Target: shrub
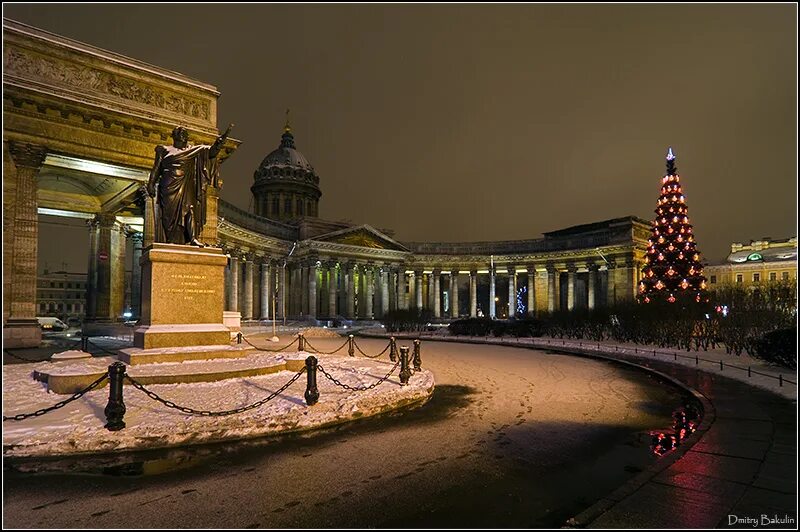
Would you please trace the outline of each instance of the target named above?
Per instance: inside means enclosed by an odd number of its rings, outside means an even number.
[[[773,331],[764,335],[755,342],[755,351],[754,356],[769,363],[780,365],[793,370],[797,370],[797,327],[782,329]]]
[[[387,312],[385,316],[380,320],[388,332],[417,332],[426,330],[428,324],[431,320],[433,316],[431,310],[407,309],[399,309]]]

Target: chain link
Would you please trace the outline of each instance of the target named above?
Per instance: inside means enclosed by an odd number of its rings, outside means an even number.
[[[384,354],[389,348],[391,346],[391,342],[379,353],[376,355],[369,355],[362,350],[354,339],[354,344],[357,350],[364,356],[372,359],[377,358]]]
[[[399,360],[386,375],[374,383],[368,386],[363,386],[353,387],[343,383],[331,375],[324,369],[322,365],[317,366],[318,370],[328,379],[336,385],[351,391],[365,391],[375,387],[387,380],[400,364]]]
[[[310,351],[314,353],[326,355],[330,355],[334,354],[338,352],[348,345],[349,339],[345,340],[344,344],[335,350],[330,352],[326,352],[320,351],[308,342],[308,338],[305,341],[307,347]]]
[[[101,384],[104,380],[108,378],[108,373],[105,373],[99,378],[84,389],[74,394],[68,399],[61,401],[50,407],[41,409],[29,414],[19,414],[12,416],[3,416],[3,422],[8,421],[19,421],[33,417],[37,417],[54,410],[62,408],[71,402],[81,397],[86,393],[94,389]]]
[[[283,347],[276,349],[267,349],[261,348],[250,342],[248,338],[242,333],[242,337],[247,344],[254,348],[258,351],[265,352],[280,352],[286,350],[294,344],[299,341],[299,337],[297,337],[289,344]]]
[[[249,405],[235,409],[230,410],[213,412],[206,410],[196,410],[188,407],[180,406],[171,401],[162,398],[154,392],[147,389],[140,383],[128,375],[125,376],[131,383],[136,388],[143,392],[151,398],[169,407],[180,411],[189,414],[212,417],[224,416],[241,413],[261,406],[274,398],[283,392],[293,384],[306,371],[305,367],[298,372],[283,386],[265,398]]]

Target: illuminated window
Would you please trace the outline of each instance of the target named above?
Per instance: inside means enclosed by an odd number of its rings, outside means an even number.
[[[760,273],[753,273],[753,282],[760,282]]]
[[[743,275],[741,274],[737,274],[736,277],[736,282],[738,283],[742,283],[743,281]]]
[[[771,272],[770,271],[769,276],[770,281],[776,281],[777,279],[777,272]]]
[[[716,275],[711,275],[710,278],[710,282],[711,284],[715,284],[717,283],[717,279]]]

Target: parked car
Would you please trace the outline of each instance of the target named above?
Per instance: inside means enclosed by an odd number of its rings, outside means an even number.
[[[67,319],[66,323],[71,327],[81,327],[82,323],[82,319],[79,317],[74,316],[67,318]]]
[[[68,325],[59,319],[54,317],[37,317],[37,319],[41,328],[46,331],[66,331],[69,327]]]

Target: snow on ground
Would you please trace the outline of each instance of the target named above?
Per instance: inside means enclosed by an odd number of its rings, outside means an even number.
[[[368,391],[349,391],[336,386],[318,372],[319,403],[308,407],[303,397],[307,378],[304,374],[284,392],[260,407],[235,415],[212,417],[186,414],[167,407],[129,385],[124,386],[125,416],[126,428],[116,432],[106,431],[104,409],[108,400],[108,387],[95,390],[60,409],[22,421],[4,422],[3,440],[4,456],[49,456],[153,448],[255,437],[316,428],[373,415],[410,404],[423,402],[429,398],[434,386],[433,376],[428,370],[413,374],[407,386],[399,385],[399,366],[388,380]],[[282,371],[274,374],[204,383],[148,385],[148,389],[177,404],[199,410],[219,411],[239,408],[263,399],[282,386],[296,374],[292,371]],[[54,363],[45,362],[36,364],[6,365],[3,372],[3,416],[32,412],[50,406],[68,397],[47,392],[45,384],[31,379],[32,370],[47,371]],[[331,356],[318,358],[326,370],[342,382],[351,386],[369,385],[385,375],[395,365],[388,362],[357,358]],[[184,363],[200,368],[212,361],[193,361]],[[284,353],[283,357],[306,357],[308,353]],[[88,365],[94,361],[79,362]]]

